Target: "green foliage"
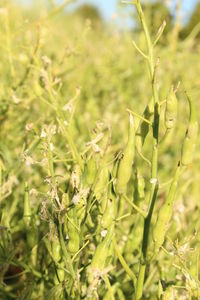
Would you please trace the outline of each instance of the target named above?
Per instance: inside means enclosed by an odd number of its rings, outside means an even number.
[[[76,9],[75,14],[77,15],[84,20],[88,20],[87,19],[91,20],[93,24],[101,24],[102,22],[102,18],[98,10],[95,6],[87,4],[84,4],[82,5]]]
[[[84,21],[80,15],[63,11],[64,6],[44,5],[35,5],[31,11],[15,5],[13,1],[2,1],[0,12],[0,68],[1,72],[0,93],[0,299],[134,299],[167,299],[171,297],[178,299],[196,299],[200,298],[199,265],[200,222],[199,217],[199,178],[200,174],[198,125],[200,106],[199,75],[199,48],[194,46],[193,35],[182,41],[178,39],[179,27],[175,25],[166,37],[163,31],[156,32],[163,20],[159,18],[159,24],[152,23],[148,10],[143,10],[138,0],[136,6],[141,28],[134,35],[130,32],[123,33],[104,24],[104,28],[95,26],[96,17],[92,22]],[[161,14],[156,8],[153,15]]]
[[[180,35],[182,38],[186,38],[192,31],[196,29],[197,31],[196,35],[195,36],[198,40],[200,37],[200,29],[199,31],[200,23],[200,3],[197,3],[196,7],[195,7],[193,12],[188,22],[184,27],[180,33]]]

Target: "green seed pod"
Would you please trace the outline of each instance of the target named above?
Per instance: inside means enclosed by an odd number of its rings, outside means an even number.
[[[103,239],[98,245],[95,252],[88,270],[89,272],[88,278],[88,282],[91,284],[93,282],[94,278],[94,271],[102,271],[105,265],[106,259],[109,253],[109,249],[112,241],[112,238],[114,230],[114,224],[112,224],[110,228],[108,230],[106,235]]]
[[[155,225],[153,229],[154,250],[156,252],[158,252],[161,246],[163,245],[168,225],[171,219],[173,211],[173,205],[176,193],[180,171],[180,166],[178,166],[175,176],[171,184],[167,197],[166,201],[160,210],[158,214],[157,220]]]
[[[84,175],[85,180],[88,185],[92,185],[95,179],[97,171],[97,167],[95,158],[93,157],[91,157],[87,162],[85,166]]]
[[[144,218],[141,216],[139,215],[135,217],[135,222],[133,226],[131,228],[128,235],[128,238],[124,247],[124,250],[125,258],[129,260],[132,256],[134,251],[139,248],[140,245],[142,240],[144,224]]]
[[[27,183],[25,183],[25,188],[24,203],[24,213],[23,215],[25,226],[29,227],[28,226],[30,225],[31,219],[31,209],[30,204],[29,189]]]
[[[114,219],[115,213],[115,205],[113,200],[109,199],[108,198],[106,208],[103,215],[101,220],[101,224],[102,228],[106,229],[110,227]]]
[[[31,221],[30,225],[27,227],[26,232],[26,236],[27,244],[31,250],[34,246],[36,246],[36,245],[38,241],[38,230],[36,224],[35,226],[35,222]]]
[[[56,271],[56,273],[54,277],[54,283],[55,285],[59,285],[60,283],[64,281],[65,277],[65,273],[64,269],[60,268],[57,268]],[[61,262],[60,265],[64,268],[65,265],[64,262]]]
[[[140,124],[136,134],[136,148],[141,152],[142,147],[149,132],[150,126],[148,123],[143,120]],[[145,119],[150,121],[153,119],[154,111],[154,103],[153,96],[150,101],[146,107],[144,111],[143,115]]]
[[[190,110],[189,123],[184,140],[182,148],[181,159],[181,161],[182,165],[186,166],[192,163],[196,147],[196,145],[198,134],[198,124],[197,120],[196,111],[194,104],[191,98],[187,95],[187,97],[189,104]]]
[[[56,262],[59,262],[61,259],[61,248],[60,243],[58,237],[55,237],[55,241],[54,239],[51,244],[51,249],[53,257]]]
[[[72,254],[75,254],[79,249],[79,245],[80,241],[78,229],[78,221],[76,211],[76,207],[71,208],[68,213],[67,224],[67,233],[69,240],[67,246],[68,251]]]
[[[99,205],[100,203],[99,210],[100,208],[100,213],[102,213],[103,214],[106,208],[107,204],[108,197],[107,193],[104,193],[102,196],[100,201],[98,202],[100,202]]]
[[[116,157],[113,165],[112,174],[112,178],[116,179],[117,177],[118,170],[119,166],[119,163],[120,161],[118,157],[117,158]],[[119,155],[120,154],[116,155],[119,156]]]
[[[36,225],[36,221],[34,217],[35,216],[32,216],[30,204],[29,189],[27,183],[25,183],[25,187],[24,206],[24,216],[23,214],[24,223],[26,230],[26,239],[29,249],[33,249],[33,247],[35,247],[38,241],[38,230]],[[37,249],[34,249],[36,250],[32,252],[32,256],[34,257],[34,252],[37,253]]]
[[[101,171],[99,175],[99,179],[98,177],[97,182],[94,189],[94,194],[97,199],[97,200],[101,200],[101,196],[102,197],[104,193],[107,188],[109,180],[109,172],[107,167],[104,167]]]
[[[134,198],[136,203],[137,203],[143,199],[144,199],[145,195],[145,183],[144,178],[140,173],[138,169],[136,170],[135,183],[135,187]]]
[[[79,202],[76,206],[76,211],[77,217],[79,221],[78,223],[81,224],[82,221],[85,215],[86,208],[86,204],[84,202],[82,198],[80,202],[80,204]]]
[[[59,268],[57,270],[57,275],[60,282],[63,282],[65,278],[65,271],[63,269]],[[64,268],[65,265],[64,262],[60,262],[62,263],[60,265]]]
[[[68,193],[64,193],[62,196],[62,205],[66,208],[68,208],[70,203],[69,198],[69,197]]]
[[[176,122],[177,116],[177,100],[175,92],[173,88],[172,88],[168,96],[166,101],[165,118],[165,124],[166,128],[170,130],[170,129],[174,128]]]
[[[163,289],[161,281],[159,279],[158,286],[158,299],[162,299],[161,298],[163,294]]]
[[[120,161],[118,170],[116,186],[116,191],[120,194],[122,194],[126,192],[128,182],[129,182],[131,176],[132,170],[132,166],[135,154],[135,129],[133,116],[130,114],[129,132],[128,137],[128,141],[126,147],[124,151],[124,155]]]
[[[172,216],[173,210],[172,206],[171,205],[167,206],[168,205],[164,205],[161,209],[159,213],[156,225],[153,231],[154,246],[155,252],[158,252],[160,248],[163,244],[164,243],[165,235],[167,230],[167,226]]]
[[[90,212],[87,217],[87,224],[90,229],[94,228],[95,226],[94,222],[93,222]]]
[[[71,233],[70,236],[67,246],[68,251],[73,255],[73,253],[74,255],[77,251],[78,253],[80,240],[79,236],[79,233],[76,231],[74,231],[72,235]]]
[[[92,185],[95,179],[97,171],[97,167],[95,158],[93,156],[88,162],[87,166],[88,170],[87,179],[87,183],[90,185]]]

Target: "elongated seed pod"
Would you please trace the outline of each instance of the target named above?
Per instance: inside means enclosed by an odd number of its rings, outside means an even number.
[[[100,203],[99,210],[100,208],[100,212],[102,215],[105,211],[107,205],[108,197],[107,193],[106,192],[102,195],[99,205]]]
[[[161,298],[163,294],[163,289],[162,285],[161,280],[159,280],[158,285],[158,299],[162,299]]]
[[[196,113],[196,109],[193,102],[191,98],[187,95],[187,97],[189,104],[190,110],[189,123],[185,136],[182,148],[181,157],[181,161],[182,165],[186,166],[192,163],[196,147],[196,145],[198,134],[198,123]]]
[[[129,182],[131,176],[132,170],[132,165],[134,160],[135,152],[135,129],[133,116],[130,114],[129,130],[128,137],[128,141],[126,147],[124,151],[124,155],[120,161],[118,170],[116,186],[116,191],[120,194],[122,194],[126,192],[128,182]]]
[[[124,254],[126,259],[128,260],[133,258],[134,256],[134,252],[140,245],[142,240],[144,224],[144,218],[141,216],[139,215],[135,217],[135,223],[131,228],[128,235],[128,238],[124,247]]]
[[[51,249],[54,260],[58,263],[61,264],[62,267],[64,267],[64,262],[61,261],[61,247],[60,242],[57,236],[51,243]],[[65,276],[65,271],[62,269],[58,267],[57,267],[55,276],[54,277],[54,281],[55,285],[57,285],[64,280]]]
[[[107,233],[105,237],[103,237],[103,240],[99,242],[97,246],[90,265],[89,266],[87,270],[88,276],[88,281],[89,285],[87,293],[88,295],[93,294],[94,290],[98,284],[99,280],[101,277],[103,273],[104,268],[106,268],[107,258],[108,258],[110,254],[110,250],[112,242],[112,239],[114,231],[114,221],[113,224],[108,228]]]
[[[178,181],[180,174],[180,166],[178,166],[176,172],[175,176],[171,184],[167,197],[166,201],[159,211],[156,223],[153,229],[154,250],[157,253],[162,245],[163,245],[167,229],[168,229],[168,225],[171,219],[173,211],[173,205],[176,193],[178,182]]]
[[[64,193],[62,196],[62,205],[67,209],[68,208],[70,203],[69,198],[69,197],[68,193]]]
[[[100,173],[99,175],[99,179],[98,177],[97,182],[94,189],[94,194],[98,201],[99,200],[100,200],[105,191],[106,190],[107,190],[109,179],[109,172],[107,167],[103,167],[103,168]]]
[[[112,239],[114,227],[114,225],[112,225],[109,229],[106,235],[103,239],[98,245],[95,252],[91,263],[91,267],[94,269],[102,269],[104,266],[106,258],[107,258],[108,252]]]
[[[138,169],[136,171],[135,182],[135,186],[134,199],[136,203],[137,203],[143,199],[144,199],[145,195],[145,183],[144,178],[141,173],[140,173]]]
[[[67,248],[71,255],[74,255],[77,251],[78,253],[79,248],[79,244],[80,240],[79,235],[77,231],[76,230],[73,234],[73,236],[71,233],[69,241],[67,245]]]
[[[86,206],[85,199],[81,198],[80,202],[76,205],[76,213],[78,221],[78,224],[82,224],[81,223],[85,215]]]
[[[80,241],[78,229],[78,223],[76,211],[76,207],[74,207],[68,212],[67,227],[67,233],[69,240],[67,246],[68,251],[72,254],[75,254],[79,249],[79,245]]]
[[[88,185],[92,185],[95,179],[97,171],[97,167],[95,158],[93,157],[91,157],[87,162],[87,164],[86,164],[84,172],[85,180]]]
[[[120,161],[119,154],[119,152],[116,156],[116,158],[114,162],[111,174],[112,180],[113,181],[112,186],[113,190],[115,194],[117,193],[116,189],[117,177],[119,166]]]
[[[56,262],[59,262],[61,259],[61,248],[60,243],[58,237],[54,237],[56,238],[51,242],[51,249],[53,257]]]
[[[120,162],[119,157],[116,157],[116,158],[113,165],[112,174],[112,178],[116,179],[117,177],[118,170],[119,166],[119,160]],[[119,156],[119,154],[116,155]]]
[[[101,225],[103,229],[106,229],[110,227],[114,219],[115,215],[115,204],[113,200],[112,199],[108,199],[107,202],[106,208],[102,217],[101,221]]]
[[[24,222],[26,226],[29,226],[31,221],[31,209],[30,204],[29,189],[27,183],[25,183],[25,188],[24,203],[24,213],[23,218],[24,216]]]
[[[142,147],[149,132],[150,126],[148,123],[143,120],[142,120],[137,131],[136,136],[136,146],[137,150],[141,152],[142,148]],[[143,113],[144,118],[149,121],[152,121],[154,113],[154,103],[153,96],[150,101],[146,107]]]
[[[56,273],[54,277],[54,284],[57,285],[61,283],[59,282],[63,282],[65,278],[65,273],[64,269],[65,265],[64,262],[61,262],[60,265],[62,268],[59,268],[59,266],[56,270]]]
[[[36,221],[35,219],[31,219],[31,221],[29,225],[26,229],[26,236],[27,244],[29,247],[31,249],[36,246],[36,245],[38,241],[38,229],[35,223]]]
[[[60,268],[57,269],[57,273],[59,281],[59,282],[63,282],[65,278],[65,273],[64,269]],[[65,268],[63,267],[65,266],[64,262],[61,262],[60,266],[61,264],[61,267]]]
[[[87,226],[91,229],[95,227],[95,225],[93,221],[90,213],[89,213],[87,217]]]
[[[36,225],[36,221],[34,217],[31,212],[30,201],[29,193],[29,189],[27,183],[25,183],[25,187],[24,206],[24,216],[23,214],[24,223],[26,231],[26,241],[29,248],[30,249],[32,249],[31,254],[31,258],[32,262],[35,266],[36,263],[37,255],[37,247],[35,247],[37,245],[38,239],[38,229]],[[35,248],[33,249],[34,246]]]
[[[177,116],[177,99],[176,94],[173,88],[172,88],[168,96],[166,101],[165,118],[165,124],[166,128],[170,130],[170,129],[174,128],[175,124],[176,124]]]

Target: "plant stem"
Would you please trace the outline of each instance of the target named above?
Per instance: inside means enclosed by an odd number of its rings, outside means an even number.
[[[146,265],[144,264],[140,264],[139,274],[138,277],[137,282],[136,293],[136,297],[135,299],[137,300],[142,299],[143,290],[144,278],[146,269]]]
[[[113,300],[115,299],[113,293],[112,288],[108,277],[105,273],[104,278],[104,279],[106,283],[109,293],[110,299]]]
[[[48,156],[49,170],[52,181],[53,188],[55,189],[56,187],[55,174],[54,170],[53,155],[50,147],[50,143],[48,141]]]
[[[143,289],[145,274],[147,263],[147,256],[149,241],[149,232],[155,201],[157,197],[158,187],[157,171],[158,161],[158,146],[159,124],[159,107],[158,94],[155,80],[156,70],[155,63],[154,65],[153,47],[148,28],[145,19],[140,2],[140,0],[137,0],[136,5],[137,11],[142,25],[146,40],[146,44],[148,55],[147,61],[150,74],[150,78],[152,86],[152,91],[154,102],[154,110],[153,133],[153,147],[152,152],[151,175],[151,181],[152,181],[150,194],[149,205],[149,209],[147,217],[145,218],[144,227],[142,246],[142,252],[141,256],[139,273],[137,281],[136,294],[136,300],[142,299]]]
[[[117,243],[114,237],[113,240],[113,245],[118,258],[121,264],[126,272],[133,281],[134,287],[136,284],[136,282],[137,280],[135,275],[131,270],[127,264],[125,260],[121,254],[117,245]]]
[[[136,205],[135,204],[135,203],[130,200],[126,195],[123,195],[123,197],[136,211],[144,218],[146,218],[147,214],[145,211]]]

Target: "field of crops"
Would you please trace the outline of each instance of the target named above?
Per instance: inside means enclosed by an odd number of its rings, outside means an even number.
[[[176,18],[172,29],[165,33],[168,25],[162,20],[152,36],[147,16],[143,11],[140,0],[131,5],[138,17],[139,28],[136,32],[119,30],[115,25],[98,24],[75,14],[64,13],[63,6],[47,6],[25,9],[11,1],[1,1],[0,13],[0,300],[17,299],[71,299],[136,300],[147,299],[174,300],[200,299],[199,255],[200,251],[200,150],[198,124],[200,105],[200,66],[199,62],[200,48],[195,38],[195,29],[184,39],[179,40],[180,22]]]

